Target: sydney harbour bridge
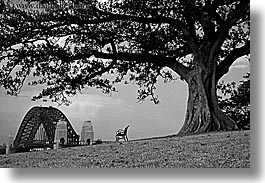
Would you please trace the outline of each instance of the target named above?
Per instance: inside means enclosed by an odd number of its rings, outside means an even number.
[[[35,148],[53,148],[54,146],[55,133],[58,121],[62,121],[66,122],[66,126],[67,132],[66,138],[63,143],[64,146],[75,146],[79,145],[79,135],[75,131],[70,122],[64,114],[59,109],[52,107],[46,107],[34,106],[27,112],[22,121],[15,138],[13,144],[12,151],[17,152],[24,151],[28,151]]]

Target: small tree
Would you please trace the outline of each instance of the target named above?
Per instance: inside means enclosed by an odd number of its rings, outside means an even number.
[[[220,90],[223,95],[219,97],[219,105],[222,110],[236,122],[239,129],[244,129],[242,130],[250,129],[250,73],[247,73],[247,74],[243,76],[244,80],[241,80],[239,85],[237,87],[235,82],[233,82],[226,84],[222,83],[218,85],[218,89]]]

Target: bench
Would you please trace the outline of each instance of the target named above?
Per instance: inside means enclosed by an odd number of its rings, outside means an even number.
[[[124,130],[122,129],[117,130],[116,135],[115,134],[116,141],[119,141],[120,139],[124,139],[124,141],[128,141],[127,130],[128,132],[129,125],[127,125]]]

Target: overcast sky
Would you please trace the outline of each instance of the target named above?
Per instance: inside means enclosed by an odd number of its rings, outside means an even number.
[[[161,102],[158,106],[147,100],[142,103],[137,103],[137,86],[133,85],[117,85],[118,93],[113,93],[111,97],[100,92],[94,89],[88,89],[81,94],[71,98],[72,103],[69,107],[61,106],[58,108],[67,116],[77,133],[80,134],[82,125],[85,120],[91,120],[94,127],[95,139],[110,140],[114,140],[114,136],[117,129],[124,128],[128,123],[130,126],[128,133],[129,139],[135,139],[148,137],[168,135],[177,133],[180,129],[183,123],[185,117],[186,105],[188,96],[187,84],[180,80],[173,83],[164,84],[162,81],[157,84],[157,93]],[[35,102],[31,102],[31,97],[39,92],[38,87],[33,87],[25,86],[22,91],[20,97],[11,97],[6,95],[4,90],[0,87],[0,143],[7,142],[7,136],[11,133],[15,136],[23,118],[29,109],[34,106],[52,106],[57,107],[56,103],[43,102],[42,100]],[[229,73],[223,78],[227,81],[237,80],[242,80],[243,75],[250,70],[248,61],[240,60],[234,64]]]

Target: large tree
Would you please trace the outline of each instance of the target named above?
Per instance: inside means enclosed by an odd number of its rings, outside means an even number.
[[[158,103],[158,99],[155,93],[157,79],[161,76],[166,82],[176,79],[176,75],[187,83],[189,94],[185,122],[179,133],[180,135],[222,130],[233,130],[237,128],[235,122],[221,111],[218,105],[216,86],[220,78],[229,71],[229,67],[239,58],[250,54],[250,0],[110,0],[106,1],[87,0],[51,1],[41,0],[37,1],[27,0],[28,4],[8,4],[6,0],[2,0],[1,7],[0,51],[1,55],[0,85],[4,87],[9,94],[17,95],[24,83],[28,75],[36,78],[28,84],[35,85],[40,84],[46,87],[34,99],[48,96],[53,101],[67,103],[67,96],[74,95],[86,87],[96,87],[107,93],[115,91],[115,83],[121,82],[128,83],[135,83],[139,86],[138,99],[143,100],[149,96],[153,102]]]

